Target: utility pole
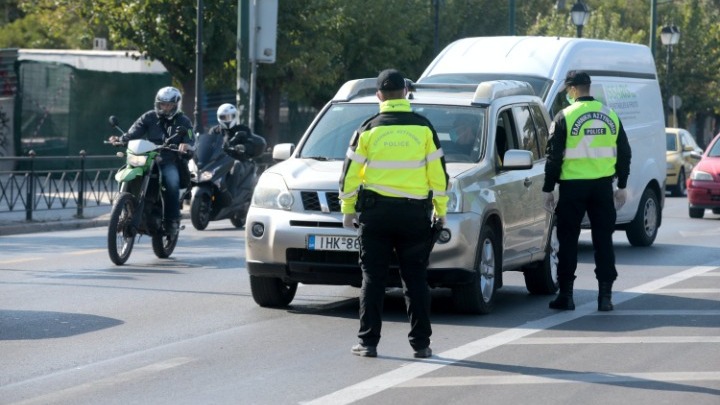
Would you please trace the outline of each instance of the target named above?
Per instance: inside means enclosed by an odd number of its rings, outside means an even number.
[[[195,84],[195,107],[194,114],[195,126],[193,132],[196,134],[201,134],[204,130],[202,119],[202,104],[203,82],[202,40],[203,28],[203,0],[197,0],[197,6],[196,41],[196,61]]]
[[[237,23],[236,58],[236,107],[238,108],[241,121],[245,123],[249,123],[249,98],[250,69],[249,60],[249,11],[250,0],[238,0],[237,7],[238,12]]]

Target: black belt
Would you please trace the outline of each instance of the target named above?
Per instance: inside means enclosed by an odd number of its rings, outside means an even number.
[[[369,191],[365,191],[364,199],[371,199],[377,202],[389,203],[398,204],[405,204],[426,205],[430,203],[430,199],[415,199],[403,197],[394,197],[384,196],[375,192]]]

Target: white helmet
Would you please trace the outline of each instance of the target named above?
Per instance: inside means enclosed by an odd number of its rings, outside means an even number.
[[[168,86],[160,89],[157,93],[155,98],[154,109],[158,117],[168,119],[172,118],[180,111],[181,95],[180,91],[174,87]],[[160,107],[160,103],[173,103],[174,107],[170,110],[166,111]]]
[[[225,129],[229,129],[239,124],[239,116],[237,108],[234,105],[227,103],[220,105],[217,111],[217,120],[220,126]]]

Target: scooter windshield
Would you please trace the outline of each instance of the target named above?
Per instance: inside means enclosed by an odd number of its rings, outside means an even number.
[[[214,161],[227,155],[223,150],[223,134],[209,133],[198,136],[195,143],[195,159],[199,167],[204,167]]]

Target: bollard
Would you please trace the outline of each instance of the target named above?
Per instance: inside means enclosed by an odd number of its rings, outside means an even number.
[[[34,170],[34,159],[36,155],[34,150],[30,150],[27,154],[31,157],[30,164],[30,170],[28,174],[25,175],[30,177],[26,178],[27,184],[27,192],[25,204],[26,216],[26,221],[32,221],[32,217],[34,204],[34,181],[35,177]]]
[[[81,157],[80,162],[80,171],[79,173],[80,177],[78,193],[77,207],[76,218],[83,218],[84,203],[85,185],[85,165],[86,151],[81,149],[80,154]]]

